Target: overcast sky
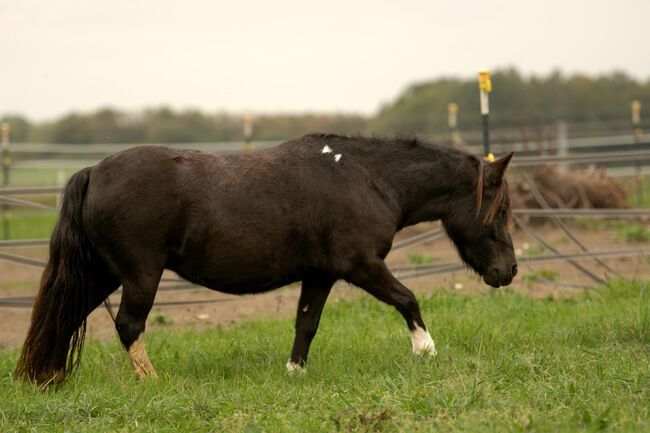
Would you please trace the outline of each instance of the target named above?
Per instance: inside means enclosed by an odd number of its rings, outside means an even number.
[[[515,66],[524,73],[545,74],[557,67],[565,72],[604,73],[618,68],[644,80],[650,79],[650,0],[601,0],[385,1],[330,0],[321,2],[282,0],[265,1],[155,0],[0,0],[0,113],[17,112],[39,121],[75,110],[86,111],[106,106],[132,110],[165,104],[177,108],[197,108],[208,111],[357,112],[370,114],[399,94],[410,83],[446,75],[474,76],[479,67]]]

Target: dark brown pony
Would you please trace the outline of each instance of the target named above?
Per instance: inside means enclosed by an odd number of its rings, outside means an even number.
[[[397,230],[424,221],[441,220],[464,262],[494,287],[509,284],[518,270],[508,227],[510,201],[503,176],[512,154],[489,164],[463,151],[410,139],[382,139],[313,134],[249,155],[222,155],[155,147],[139,147],[121,152],[75,174],[67,185],[59,220],[51,238],[50,255],[33,311],[32,321],[16,371],[16,376],[39,382],[61,382],[79,363],[87,316],[122,284],[122,301],[114,324],[139,377],[157,376],[145,352],[142,336],[163,270],[170,269],[189,281],[219,291],[237,294],[264,292],[301,280],[302,290],[297,311],[295,340],[287,369],[302,371],[326,300],[334,281],[344,279],[400,310],[411,332],[414,353],[437,353],[423,320],[414,294],[393,276],[384,263]]]

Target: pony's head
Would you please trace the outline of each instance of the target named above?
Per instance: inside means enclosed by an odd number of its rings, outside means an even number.
[[[457,248],[461,258],[469,267],[482,276],[485,282],[491,286],[496,287],[509,285],[517,272],[517,264],[510,232],[511,220],[510,198],[504,174],[514,153],[510,153],[492,163],[473,158],[473,164],[477,173],[476,187],[472,194],[459,201],[455,202],[447,216],[442,221],[447,233]]]

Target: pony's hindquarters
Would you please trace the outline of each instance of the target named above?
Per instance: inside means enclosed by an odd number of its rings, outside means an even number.
[[[119,286],[119,282],[112,276],[92,245],[84,229],[82,218],[82,209],[90,178],[91,168],[86,168],[75,174],[65,188],[60,217],[52,235],[50,245],[50,257],[43,273],[40,287],[33,309],[31,323],[15,373],[17,377],[42,383],[50,381],[59,382],[65,379],[78,365],[83,345],[88,314]]]

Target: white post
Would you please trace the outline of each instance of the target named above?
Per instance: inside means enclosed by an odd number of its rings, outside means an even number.
[[[2,167],[2,178],[1,187],[8,187],[10,182],[10,169],[12,162],[10,151],[10,123],[4,122],[0,125],[1,137],[0,160]],[[10,239],[10,222],[12,218],[12,212],[7,204],[3,204],[2,207],[3,235],[5,240]]]
[[[557,124],[557,136],[558,156],[563,157],[568,156],[569,152],[568,126],[565,121],[558,121]],[[564,171],[568,170],[568,165],[566,161],[561,161],[559,164],[560,169]]]
[[[481,69],[478,74],[480,93],[480,107],[482,123],[483,137],[484,155],[488,161],[494,161],[494,156],[490,150],[489,127],[489,94],[492,90],[492,86],[489,69]]]
[[[631,116],[633,131],[633,142],[637,147],[641,141],[642,131],[640,125],[641,102],[638,100],[633,100],[631,103]],[[635,164],[635,170],[636,198],[638,207],[642,207],[643,197],[643,185],[644,181],[642,173],[642,168],[641,163],[637,161]]]
[[[642,106],[640,100],[633,100],[631,103],[631,117],[633,129],[635,144],[639,142],[642,134],[642,131],[640,127],[641,115],[641,108]]]
[[[250,152],[254,150],[254,146],[252,142],[253,130],[253,118],[252,114],[248,113],[244,115],[244,135],[245,145],[244,149],[246,152]]]
[[[459,139],[459,135],[457,129],[457,124],[459,108],[457,103],[452,102],[448,104],[448,125],[451,145],[458,145],[460,140]]]
[[[58,188],[62,188],[65,186],[66,178],[65,170],[61,168],[57,170],[57,175],[56,184]],[[63,194],[63,192],[60,193],[56,195],[56,208],[59,209],[60,207],[61,202]]]

